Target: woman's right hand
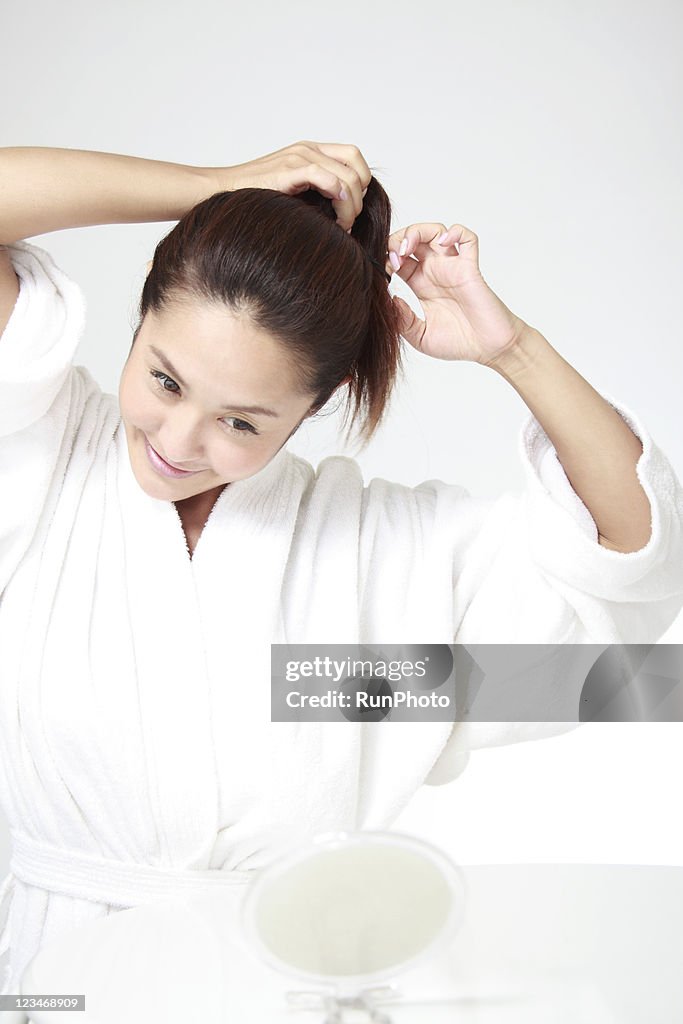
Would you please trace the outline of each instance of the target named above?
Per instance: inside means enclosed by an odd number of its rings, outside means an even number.
[[[371,171],[358,147],[350,144],[324,143],[300,141],[269,154],[241,164],[229,167],[204,168],[216,183],[216,191],[225,191],[248,187],[268,188],[292,195],[314,188],[333,202],[338,224],[349,233],[362,207],[362,201],[372,176]],[[342,198],[342,189],[347,197]]]

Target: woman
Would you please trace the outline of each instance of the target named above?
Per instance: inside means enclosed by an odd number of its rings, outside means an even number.
[[[301,142],[237,167],[201,169],[110,154],[29,148],[0,150],[3,336],[0,340],[0,580],[2,803],[12,829],[13,857],[3,896],[13,899],[4,943],[11,948],[7,992],[39,947],[87,920],[187,887],[242,884],[284,844],[327,830],[388,827],[422,783],[445,783],[462,771],[468,748],[525,736],[521,730],[435,722],[372,730],[372,724],[270,722],[270,643],[626,643],[656,641],[683,605],[683,495],[672,468],[634,415],[599,395],[543,338],[502,303],[480,275],[477,237],[463,225],[415,224],[390,234],[390,201],[355,146]],[[399,333],[427,356],[479,362],[509,380],[533,413],[521,434],[527,493],[483,502],[456,485],[431,480],[413,488],[375,479],[365,487],[356,461],[329,457],[316,469],[285,450],[288,437],[341,387],[366,440],[378,426],[400,362]],[[22,239],[69,226],[179,219],[157,248],[141,296],[140,317],[116,397],[103,394],[87,370],[71,364],[85,319],[81,294],[44,251]],[[408,283],[425,309],[423,323],[386,286],[392,272]]]

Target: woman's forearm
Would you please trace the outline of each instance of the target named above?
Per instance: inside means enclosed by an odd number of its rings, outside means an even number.
[[[627,553],[646,546],[651,533],[649,501],[637,477],[635,466],[642,452],[642,444],[621,417],[535,328],[529,327],[520,337],[517,347],[489,365],[498,372],[514,387],[543,428],[554,447],[571,485],[588,509],[598,528],[600,545]]]
[[[179,219],[195,204],[218,190],[210,169],[123,155],[90,151],[40,147],[0,148],[0,243],[7,244],[60,229],[112,223],[154,222]]]

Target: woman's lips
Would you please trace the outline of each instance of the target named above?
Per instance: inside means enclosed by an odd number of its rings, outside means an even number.
[[[185,471],[177,469],[165,461],[150,444],[145,436],[145,446],[148,457],[151,464],[155,470],[165,476],[175,478],[186,477],[195,474],[200,471]]]

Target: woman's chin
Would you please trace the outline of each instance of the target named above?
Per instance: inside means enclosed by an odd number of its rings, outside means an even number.
[[[185,481],[164,477],[156,472],[149,464],[146,453],[137,451],[135,459],[131,459],[131,466],[136,480],[141,489],[150,497],[162,500],[171,501],[180,500],[192,492]],[[186,486],[181,486],[184,482]]]
[[[171,501],[178,500],[182,496],[177,493],[179,489],[172,486],[173,481],[166,481],[150,478],[148,474],[141,474],[136,471],[135,476],[138,484],[145,493],[150,497],[163,500]]]

